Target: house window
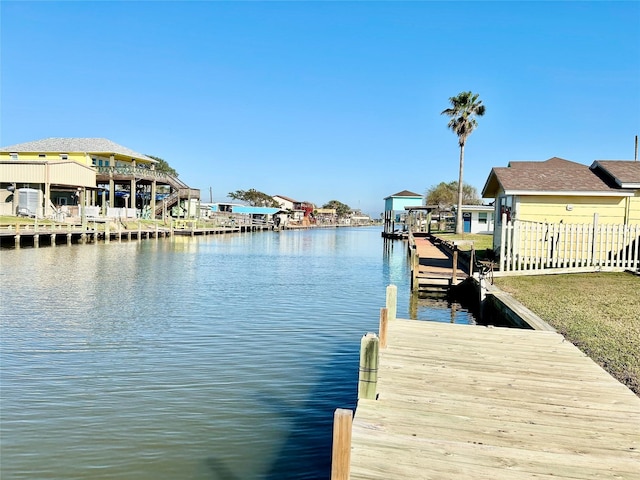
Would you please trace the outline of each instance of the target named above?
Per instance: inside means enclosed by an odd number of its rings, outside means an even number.
[[[479,212],[478,215],[478,223],[481,224],[486,224],[487,222],[487,212]]]
[[[506,219],[508,222],[514,219],[513,202],[513,196],[500,196],[498,206],[499,204],[498,217],[497,221],[499,225],[502,220],[502,215],[506,213]]]
[[[46,154],[39,154],[38,157],[41,158],[46,158]]]
[[[93,166],[97,166],[97,160],[96,158],[92,158],[92,164]]]
[[[61,153],[60,156],[61,160],[68,160],[68,154],[64,153]]]
[[[10,153],[10,159],[13,160],[18,160],[18,153],[12,152],[14,153]]]

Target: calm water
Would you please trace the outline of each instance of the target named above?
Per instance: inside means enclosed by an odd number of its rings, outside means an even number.
[[[332,415],[336,407],[355,408],[359,341],[364,332],[377,330],[380,307],[384,306],[386,285],[398,285],[398,317],[409,318],[408,274],[405,246],[401,241],[383,246],[379,228],[292,231],[57,247],[0,251],[1,388],[0,395],[1,445],[0,475],[4,479],[311,479],[329,477]],[[410,308],[414,318],[465,323],[474,321],[464,309],[450,310],[446,305],[421,301]]]

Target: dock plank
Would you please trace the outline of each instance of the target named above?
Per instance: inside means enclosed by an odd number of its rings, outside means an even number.
[[[640,479],[640,399],[559,334],[546,331],[512,329],[401,320],[389,324],[388,347],[381,351],[377,400],[359,400],[353,425],[351,479],[531,479],[592,479],[597,478]]]

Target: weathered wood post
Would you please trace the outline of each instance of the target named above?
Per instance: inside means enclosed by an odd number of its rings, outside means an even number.
[[[334,413],[333,436],[331,475],[331,480],[349,480],[350,476],[350,463],[351,443],[353,414],[352,410],[338,408]]]
[[[471,247],[469,265],[469,276],[472,277],[473,275],[474,266],[475,258],[475,245],[472,243]]]
[[[452,266],[452,285],[455,286],[457,282],[457,277],[458,255],[458,246],[454,243],[453,257]]]
[[[368,333],[361,338],[359,376],[358,391],[358,399],[376,399],[376,394],[379,353],[379,337],[374,333]]]
[[[16,223],[14,239],[14,247],[17,249],[21,248],[20,247],[20,236],[21,238],[20,231],[20,224],[18,223]]]
[[[388,317],[389,321],[394,321],[397,316],[397,285],[388,285],[386,288],[386,307],[388,311]]]
[[[388,319],[388,308],[381,308],[380,311],[379,337],[380,348],[386,348],[387,344]]]
[[[418,278],[419,270],[419,256],[415,247],[411,248],[411,255],[410,259],[411,267],[411,275],[412,273],[411,282],[411,291],[415,291],[419,290],[419,282]]]

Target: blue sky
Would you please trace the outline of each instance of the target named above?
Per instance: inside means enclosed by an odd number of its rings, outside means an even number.
[[[468,89],[479,94],[487,109],[465,149],[465,181],[481,191],[492,166],[506,166],[510,160],[544,160],[556,156],[586,164],[598,159],[634,159],[634,136],[640,134],[640,2],[436,2],[428,1],[330,2],[96,1],[1,1],[0,144],[4,146],[50,137],[104,137],[142,153],[166,158],[189,186],[202,189],[202,200],[224,201],[228,192],[249,188],[322,204],[335,199],[376,216],[384,209],[384,197],[405,189],[421,193],[439,182],[457,180],[459,151],[457,141],[440,112],[449,106],[448,98]]]

